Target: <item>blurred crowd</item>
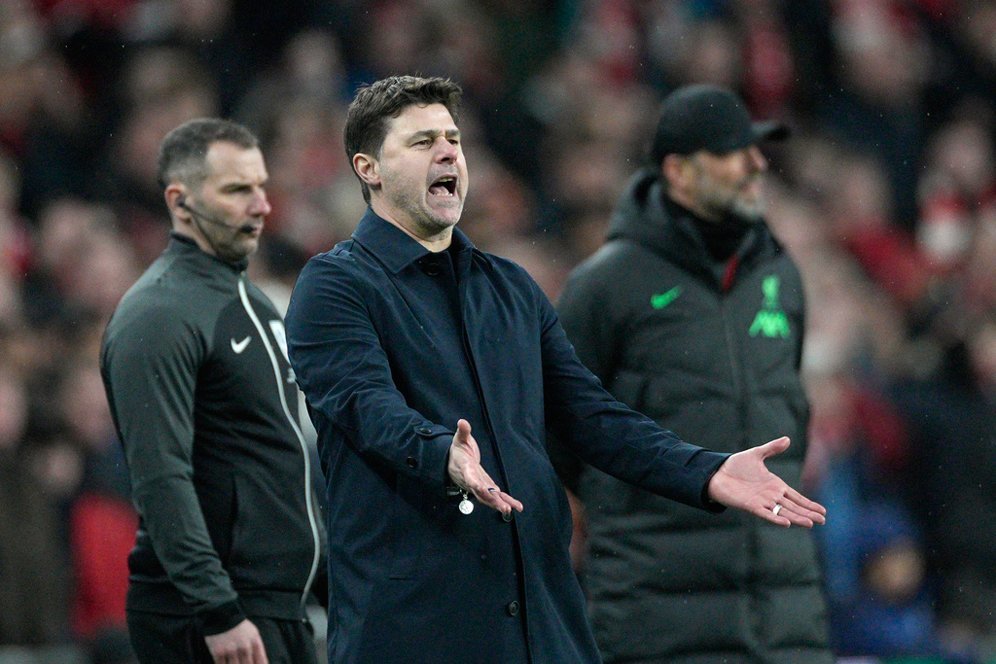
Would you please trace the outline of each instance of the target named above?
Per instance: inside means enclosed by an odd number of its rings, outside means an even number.
[[[4,0],[0,7],[0,660],[68,646],[80,662],[129,662],[122,630],[125,560],[136,528],[122,458],[104,398],[96,357],[103,327],[121,295],[165,245],[169,223],[155,173],[157,144],[167,131],[192,116],[221,115],[246,123],[262,138],[273,208],[251,275],[282,307],[306,258],[349,236],[364,205],[341,144],[345,108],[357,85],[395,72],[451,76],[466,90],[461,124],[473,182],[461,226],[479,247],[521,262],[554,300],[571,268],[600,245],[610,210],[630,174],[643,163],[660,98],[687,82],[716,82],[741,92],[756,117],[781,119],[793,128],[792,140],[766,150],[772,164],[768,185],[770,225],[802,269],[809,294],[804,372],[813,414],[805,489],[829,507],[831,518],[819,532],[834,642],[840,656],[936,657],[938,661],[996,661],[996,200],[996,3],[986,0],[288,0]]]

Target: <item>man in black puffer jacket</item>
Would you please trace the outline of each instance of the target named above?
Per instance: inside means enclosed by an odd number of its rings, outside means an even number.
[[[774,123],[752,123],[741,100],[726,89],[699,84],[677,90],[665,100],[651,151],[652,165],[634,175],[612,219],[606,245],[574,271],[559,305],[562,322],[580,357],[617,399],[709,449],[736,452],[756,441],[788,434],[793,446],[771,462],[774,471],[797,488],[806,447],[808,403],[799,375],[804,325],[803,291],[799,272],[764,224],[761,179],[768,165],[757,144],[761,139],[785,137],[787,129]],[[595,636],[607,662],[831,663],[821,576],[810,531],[799,528],[782,529],[732,511],[707,519],[682,504],[661,499],[591,468],[555,448],[560,474],[586,507],[589,533],[585,575]]]

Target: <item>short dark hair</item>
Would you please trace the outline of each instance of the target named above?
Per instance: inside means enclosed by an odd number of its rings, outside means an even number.
[[[180,181],[191,186],[197,185],[206,177],[205,166],[205,157],[211,145],[217,142],[228,142],[245,149],[257,148],[259,144],[257,137],[245,126],[228,120],[216,118],[197,118],[184,123],[169,132],[162,141],[159,149],[157,174],[160,185],[164,188],[173,181]]]
[[[455,123],[459,122],[459,113],[462,90],[458,84],[447,78],[404,75],[385,78],[359,88],[348,109],[344,131],[344,144],[350,164],[357,153],[378,154],[387,133],[387,119],[399,116],[405,108],[413,105],[424,106],[439,103],[445,106]],[[365,202],[370,203],[369,187],[361,180],[362,191]]]

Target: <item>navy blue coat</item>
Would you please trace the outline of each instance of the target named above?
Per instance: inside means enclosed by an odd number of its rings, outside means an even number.
[[[329,660],[335,662],[598,662],[600,658],[585,615],[584,599],[570,565],[571,516],[564,490],[548,459],[545,442],[548,428],[590,464],[658,494],[704,509],[706,483],[727,456],[692,446],[612,398],[576,357],[548,300],[522,267],[479,251],[456,229],[450,250],[433,253],[369,210],[350,239],[311,259],[299,277],[286,319],[291,361],[318,432],[321,461],[327,479],[330,589]],[[459,418],[468,419],[481,450],[483,466],[496,482],[525,505],[506,522],[497,511],[481,507],[464,516],[446,490],[448,450]]]

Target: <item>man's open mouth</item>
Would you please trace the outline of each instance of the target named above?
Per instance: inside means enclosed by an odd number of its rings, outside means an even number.
[[[432,183],[429,188],[429,192],[434,195],[441,196],[452,196],[456,194],[457,182],[456,177],[451,175],[447,175],[439,178]]]

